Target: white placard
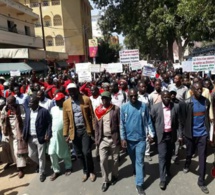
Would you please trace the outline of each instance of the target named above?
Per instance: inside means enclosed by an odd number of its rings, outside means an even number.
[[[18,70],[14,70],[10,71],[10,76],[12,77],[17,76],[21,76],[21,72]]]
[[[142,63],[141,64],[143,69],[143,65],[144,66],[148,64],[147,61],[143,60],[142,60],[138,62]]]
[[[195,72],[209,70],[209,71],[214,69],[215,67],[215,56],[200,56],[196,57],[193,57],[192,59],[193,71]]]
[[[125,50],[119,51],[120,62],[123,64],[129,64],[133,62],[139,62],[139,51],[138,49],[135,49],[131,50]]]
[[[100,64],[92,64],[90,65],[91,73],[99,73],[100,72],[100,68],[101,68]]]
[[[90,67],[91,63],[89,62],[85,63],[79,63],[75,64],[76,72],[77,73],[84,71],[89,71],[90,73]]]
[[[149,66],[144,66],[143,69],[142,75],[151,77],[155,77],[156,73],[156,68]]]
[[[101,64],[101,70],[102,72],[105,68],[106,72],[113,73],[122,73],[123,71],[123,67],[121,63],[112,63],[108,64]]]
[[[78,80],[80,83],[87,82],[91,82],[92,80],[91,72],[87,71],[82,71],[78,73]]]
[[[184,61],[183,60],[182,65],[183,72],[192,72],[193,71],[192,68],[192,61]]]
[[[142,69],[143,65],[139,62],[141,61],[137,62],[132,62],[130,65],[131,70],[133,71],[137,70]]]

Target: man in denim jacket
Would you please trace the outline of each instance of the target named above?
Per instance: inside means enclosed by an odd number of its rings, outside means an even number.
[[[122,106],[120,112],[120,129],[121,143],[123,148],[127,148],[129,155],[131,159],[134,170],[134,174],[136,174],[136,189],[139,195],[146,195],[143,189],[144,175],[144,157],[146,146],[146,139],[147,137],[151,140],[154,136],[155,133],[152,125],[151,118],[149,114],[148,107],[143,103],[138,100],[138,95],[137,90],[133,89],[129,89],[129,95],[130,101]]]

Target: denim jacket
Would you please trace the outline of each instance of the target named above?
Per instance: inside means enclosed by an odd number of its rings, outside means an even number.
[[[121,140],[140,141],[144,140],[145,141],[148,134],[152,137],[154,137],[155,133],[149,113],[148,107],[143,103],[139,101],[134,105],[132,105],[130,101],[129,101],[121,107],[120,114],[120,132]]]

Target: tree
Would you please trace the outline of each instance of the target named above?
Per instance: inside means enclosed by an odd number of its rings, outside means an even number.
[[[96,58],[96,63],[100,64],[103,63],[108,63],[117,62],[119,57],[119,51],[121,50],[122,46],[119,44],[111,44],[108,38],[107,37],[104,39],[98,39],[98,56]]]
[[[104,34],[113,32],[122,33],[126,36],[126,44],[132,48],[139,48],[141,53],[144,55],[149,55],[154,58],[156,52],[160,53],[156,56],[163,56],[164,53],[168,53],[168,59],[173,61],[173,44],[175,40],[179,47],[179,52],[180,60],[182,60],[185,50],[188,44],[194,41],[205,41],[213,39],[215,30],[214,20],[215,12],[215,6],[212,0],[137,0],[133,1],[129,0],[92,0],[99,8],[106,10],[100,21],[100,26]],[[165,52],[165,47],[168,50]]]

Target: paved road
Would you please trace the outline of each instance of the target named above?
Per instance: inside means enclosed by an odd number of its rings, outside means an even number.
[[[93,184],[89,179],[86,183],[81,183],[82,173],[79,160],[73,163],[73,168],[74,172],[69,176],[62,175],[54,181],[50,181],[49,176],[43,184],[39,180],[39,175],[36,176],[24,190],[18,194],[25,195],[66,195],[100,195],[104,194],[109,195],[133,195],[137,194],[135,190],[134,178],[132,175],[132,171],[130,159],[126,156],[123,156],[121,162],[119,170],[119,180],[114,186],[110,186],[107,192],[101,192],[102,179],[98,163],[97,163],[95,159],[96,172],[98,176],[97,180]],[[184,174],[182,170],[184,162],[183,155],[181,155],[182,159],[180,161],[179,165],[173,164],[171,170],[173,176],[165,191],[160,190],[159,185],[158,158],[157,154],[153,154],[153,161],[145,163],[145,171],[146,175],[144,184],[147,195],[199,195],[203,194],[197,185],[198,158],[193,159],[191,168],[191,172]],[[210,175],[210,170],[212,166],[213,158],[212,150],[207,159],[207,169],[206,182],[209,188],[210,194],[215,195],[215,182]],[[51,174],[51,170],[49,170],[49,174]]]

